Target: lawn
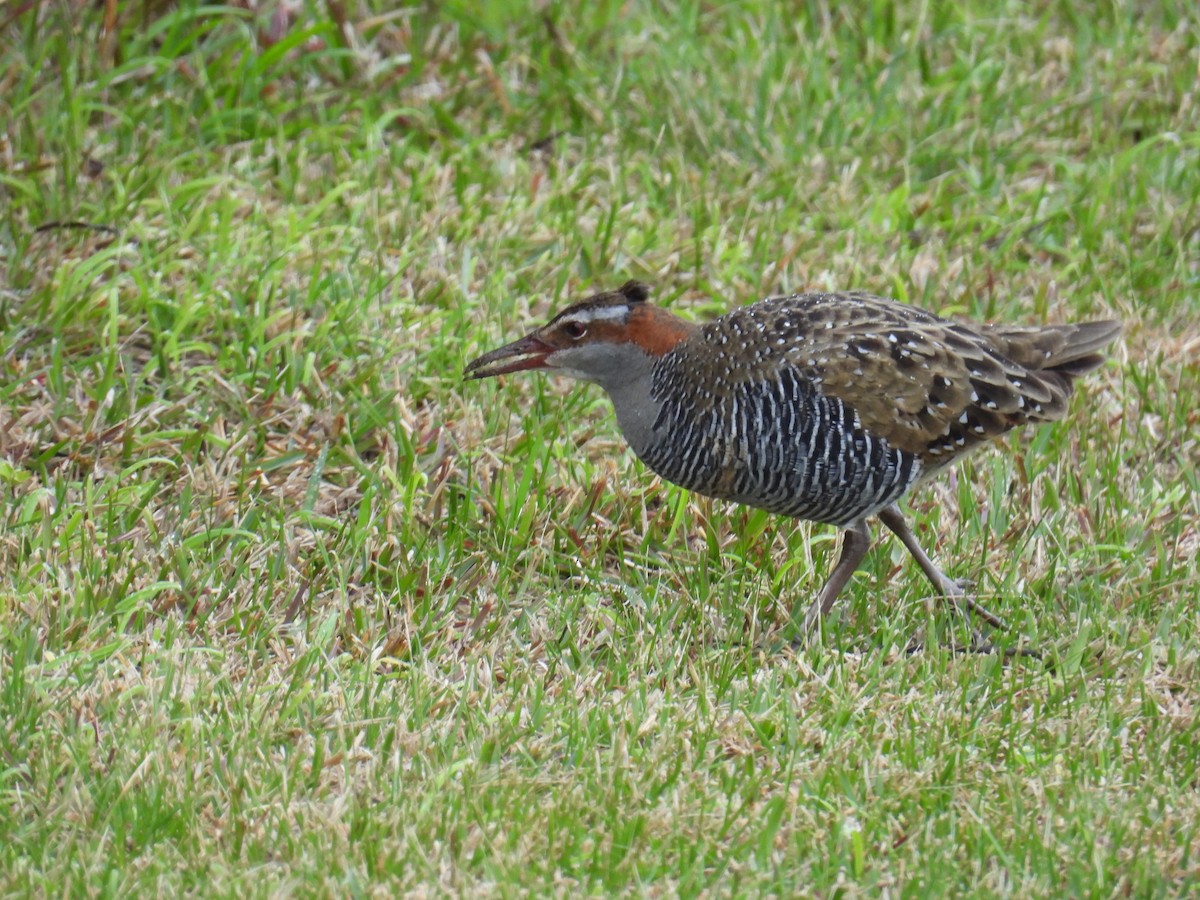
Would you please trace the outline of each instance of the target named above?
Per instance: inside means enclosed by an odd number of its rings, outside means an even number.
[[[395,9],[376,0],[216,5],[9,2],[0,18],[0,895],[786,895],[1183,896],[1200,888],[1200,26],[1191,2],[968,1],[954,3],[444,2]],[[698,322],[773,292],[856,287],[969,319],[1030,323],[1119,317],[1127,324],[1108,365],[1080,382],[1066,421],[1012,434],[907,500],[916,533],[950,574],[967,580],[1010,625],[999,645],[1040,647],[1046,660],[952,653],[965,632],[894,538],[881,539],[818,637],[793,648],[792,608],[806,606],[836,558],[836,532],[698,498],[654,478],[627,451],[600,391],[535,373],[464,383],[463,363],[542,322],[555,308],[630,278],[652,282],[657,301]]]

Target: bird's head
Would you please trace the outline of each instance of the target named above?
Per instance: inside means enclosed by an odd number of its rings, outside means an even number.
[[[611,389],[644,370],[649,362],[666,353],[690,334],[694,327],[670,313],[647,302],[649,287],[639,282],[630,281],[614,291],[598,293],[572,305],[526,336],[477,358],[466,366],[464,374],[469,379],[478,379],[527,370],[548,369]]]

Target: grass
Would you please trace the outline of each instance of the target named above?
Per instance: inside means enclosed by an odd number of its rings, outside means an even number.
[[[1187,3],[918,4],[602,3],[275,6],[17,4],[0,16],[0,883],[4,895],[525,893],[1181,896],[1200,885],[1197,705],[1200,650],[1200,329],[1200,30]],[[833,561],[835,534],[706,501],[654,480],[629,456],[599,392],[535,376],[463,385],[461,365],[579,296],[629,277],[654,281],[659,300],[699,320],[772,291],[856,286],[969,318],[1036,322],[1120,316],[1128,325],[1110,365],[1081,384],[1068,421],[1010,438],[909,500],[918,532],[952,574],[972,579],[1020,639],[1044,647],[1055,666],[952,655],[938,639],[921,655],[902,652],[916,633],[955,633],[897,541],[881,542],[818,642],[795,653],[783,647],[791,605],[806,602]]]

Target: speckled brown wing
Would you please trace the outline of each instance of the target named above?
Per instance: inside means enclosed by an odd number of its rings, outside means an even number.
[[[1103,361],[1093,351],[1112,339],[1119,327],[1115,322],[1041,328],[975,327],[946,320],[919,309],[863,293],[837,293],[773,298],[735,311],[718,320],[720,331],[746,341],[746,360],[756,360],[762,371],[741,376],[769,378],[781,361],[797,368],[819,391],[847,403],[857,413],[864,429],[917,456],[930,468],[936,468],[1025,421],[1048,421],[1064,415],[1071,379]]]

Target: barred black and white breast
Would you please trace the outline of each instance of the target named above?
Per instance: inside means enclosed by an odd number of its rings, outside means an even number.
[[[782,365],[767,377],[743,382],[718,396],[699,402],[687,388],[686,372],[668,354],[655,369],[655,397],[662,401],[654,431],[663,438],[640,454],[644,462],[665,479],[699,493],[794,517],[843,526],[893,503],[915,483],[923,467],[918,457],[890,445],[885,438],[867,432],[855,410],[842,400],[821,394],[796,366]]]

